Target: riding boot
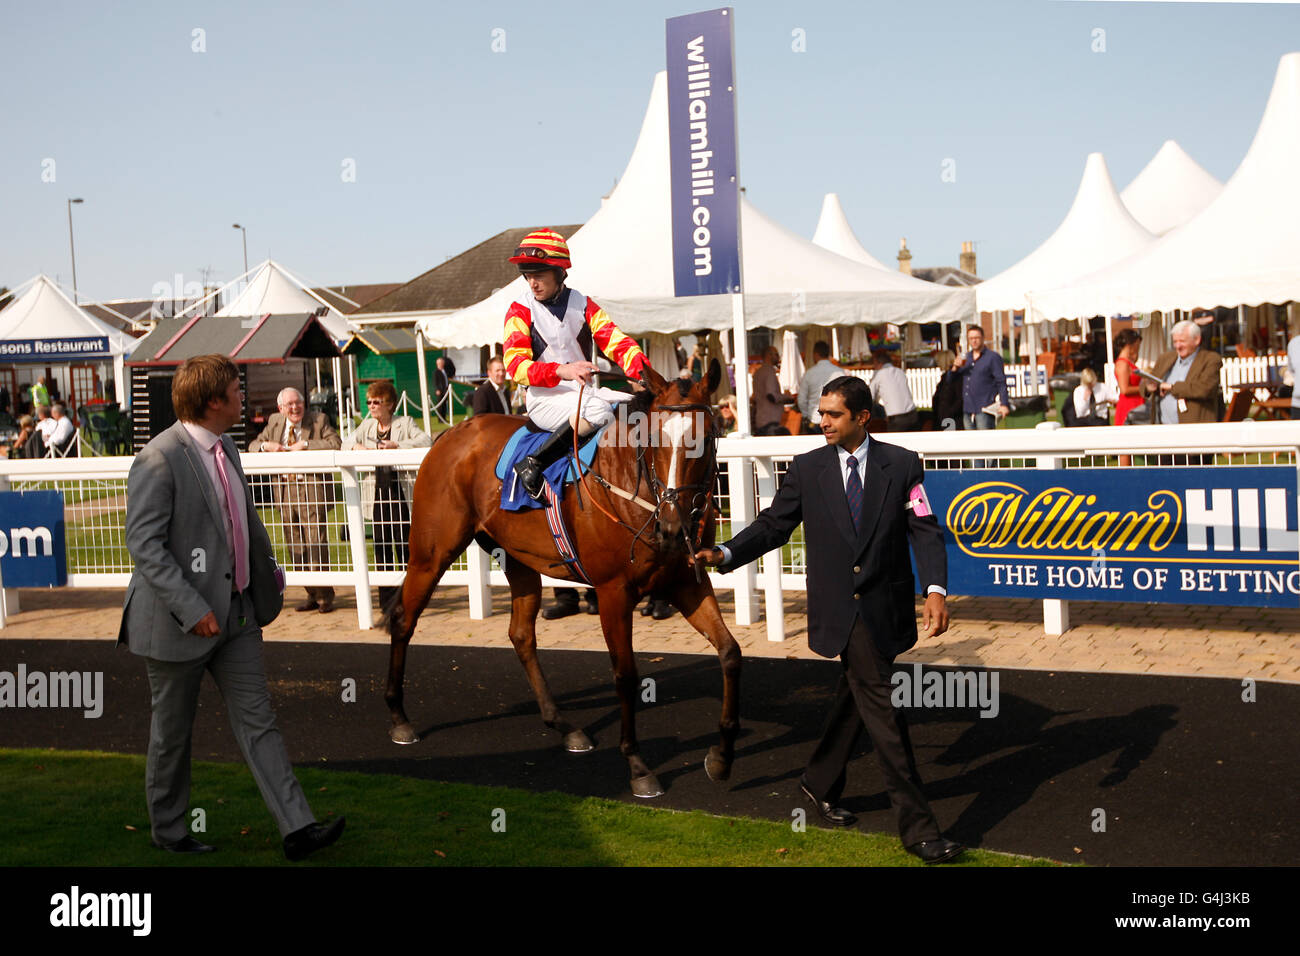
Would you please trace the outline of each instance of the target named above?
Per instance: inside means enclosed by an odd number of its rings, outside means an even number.
[[[544,471],[571,449],[573,442],[573,430],[571,425],[567,422],[549,436],[536,452],[515,465],[514,469],[529,496],[533,499],[540,501],[544,493]]]

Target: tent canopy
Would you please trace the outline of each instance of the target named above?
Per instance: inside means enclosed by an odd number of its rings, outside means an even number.
[[[135,339],[96,318],[78,306],[48,277],[41,274],[18,287],[10,304],[0,312],[0,362],[41,362],[51,364],[90,359],[105,360],[130,352]]]
[[[277,315],[305,314],[319,311],[323,307],[327,310],[318,318],[322,326],[338,341],[346,340],[356,329],[333,305],[311,291],[310,287],[296,278],[277,262],[268,259],[254,268],[243,291],[215,314],[224,317],[258,317],[270,314]],[[237,279],[226,285],[223,289],[232,289]]]
[[[1300,177],[1295,173],[1300,166],[1300,52],[1283,55],[1259,128],[1243,161],[1215,200],[1192,220],[1164,236],[1155,245],[1105,269],[1033,296],[1034,311],[1044,317],[1104,315],[1288,302],[1300,299]]]
[[[1067,214],[1054,233],[1027,257],[976,287],[975,292],[980,311],[1021,310],[1026,307],[1026,294],[1039,289],[1054,288],[1110,264],[1152,244],[1156,238],[1138,222],[1124,205],[1114,185],[1102,153],[1093,153],[1088,156],[1076,196]]]
[[[812,242],[816,245],[829,250],[854,261],[877,269],[889,271],[887,267],[869,254],[860,242],[849,223],[836,193],[827,193],[824,198],[822,208]]]
[[[1158,236],[1186,223],[1213,201],[1222,190],[1223,185],[1200,166],[1173,140],[1166,140],[1154,157],[1121,193],[1121,199],[1137,221],[1150,232]]]
[[[635,335],[732,328],[733,322],[731,296],[721,295],[675,298],[673,280],[666,73],[655,76],[649,104],[636,145],[619,184],[589,221],[568,239],[573,261],[569,284],[596,299],[614,318],[623,331]],[[820,247],[767,218],[741,196],[741,227],[747,325],[752,328],[969,320],[973,314],[973,295],[967,290],[935,286],[894,271],[867,266]],[[430,343],[458,348],[500,342],[507,306],[523,294],[523,279],[517,279],[486,299],[449,315],[422,319],[419,323]]]

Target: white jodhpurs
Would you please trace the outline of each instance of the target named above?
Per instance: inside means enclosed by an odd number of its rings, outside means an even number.
[[[552,387],[529,386],[527,390],[526,409],[528,416],[536,426],[547,431],[555,431],[571,420],[578,409],[580,382],[562,381],[559,385]],[[631,396],[614,390],[587,386],[581,389],[582,406],[579,417],[597,428],[609,423],[614,419],[613,402],[630,400]]]

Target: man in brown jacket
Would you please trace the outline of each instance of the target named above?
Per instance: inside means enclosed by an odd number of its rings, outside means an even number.
[[[288,472],[275,482],[274,494],[277,505],[281,508],[284,532],[295,570],[323,571],[329,569],[327,513],[333,502],[333,474]],[[277,397],[278,413],[270,415],[263,431],[249,445],[250,452],[289,452],[341,448],[340,438],[324,413],[307,411],[305,400],[299,391],[290,387],[282,390]],[[307,600],[295,610],[328,613],[333,610],[334,592],[333,587],[307,587]]]
[[[1219,421],[1221,356],[1201,345],[1201,330],[1194,322],[1185,320],[1176,324],[1172,331],[1173,349],[1160,357],[1152,373],[1165,381],[1160,384],[1159,421],[1165,424],[1192,423],[1210,423]],[[1150,392],[1155,386],[1144,382],[1143,388]]]

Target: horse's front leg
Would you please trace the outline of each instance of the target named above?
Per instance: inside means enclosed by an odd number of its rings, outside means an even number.
[[[622,727],[620,750],[628,760],[633,794],[638,797],[649,798],[663,795],[663,787],[640,756],[635,727],[635,703],[640,688],[632,644],[632,629],[633,611],[636,600],[625,585],[617,582],[597,589],[602,627],[613,666],[615,686],[621,707]]]
[[[705,759],[706,774],[714,781],[728,780],[734,756],[734,745],[739,729],[739,687],[742,659],[740,647],[725,624],[710,583],[707,577],[697,583],[692,570],[679,577],[669,598],[691,625],[707,638],[718,652],[723,676],[723,698],[720,724],[721,742],[710,749]]]

